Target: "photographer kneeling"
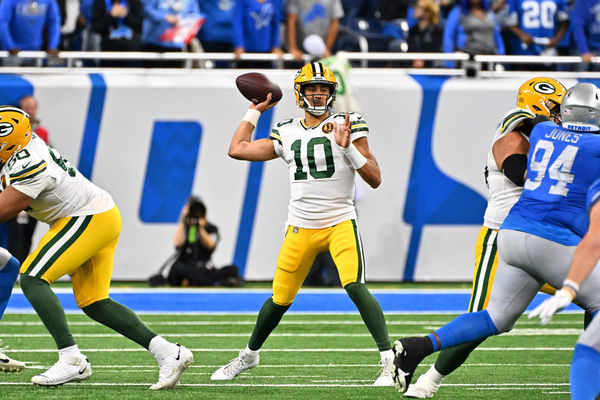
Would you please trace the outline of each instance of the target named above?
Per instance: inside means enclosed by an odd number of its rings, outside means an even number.
[[[211,256],[214,251],[219,240],[218,228],[206,220],[206,208],[203,202],[197,197],[191,196],[187,203],[182,209],[174,239],[174,243],[179,255],[171,268],[167,279],[170,286],[176,286],[243,286],[243,281],[238,274],[238,268],[233,265],[226,266],[222,268],[215,268],[211,261]]]

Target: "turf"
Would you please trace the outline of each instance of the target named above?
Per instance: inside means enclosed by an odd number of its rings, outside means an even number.
[[[104,327],[79,314],[68,315],[75,339],[92,364],[93,374],[89,381],[52,388],[35,387],[30,382],[31,377],[52,365],[57,359],[54,343],[36,315],[22,314],[6,314],[0,323],[0,336],[9,347],[7,355],[27,363],[27,367],[21,374],[0,374],[0,398],[69,399],[229,399],[357,399],[404,398],[392,387],[371,387],[380,370],[378,365],[379,355],[368,332],[357,315],[314,315],[292,314],[284,316],[282,323],[265,343],[259,367],[244,373],[232,382],[210,382],[210,376],[214,370],[236,356],[238,351],[245,347],[255,320],[255,315],[142,315],[143,319],[156,331],[169,339],[178,341],[194,351],[195,363],[183,376],[178,389],[154,393],[147,388],[157,380],[158,369],[153,358],[148,352]],[[569,399],[568,377],[573,345],[582,330],[582,314],[558,315],[548,327],[542,327],[537,321],[519,320],[514,331],[507,335],[490,338],[472,354],[465,364],[445,381],[435,398],[445,399]],[[390,337],[425,334],[451,319],[452,315],[387,315]],[[417,376],[428,368],[435,359],[434,355],[427,358],[417,371]]]

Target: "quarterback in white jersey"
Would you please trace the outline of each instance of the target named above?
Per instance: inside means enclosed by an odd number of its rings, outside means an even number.
[[[193,361],[193,354],[185,347],[169,342],[152,331],[128,308],[110,299],[109,290],[113,267],[113,259],[121,229],[121,215],[112,198],[108,193],[90,182],[54,149],[46,144],[32,132],[29,117],[24,111],[14,107],[0,106],[0,223],[25,210],[33,217],[50,225],[50,229],[42,238],[36,249],[26,258],[20,269],[20,281],[22,290],[53,338],[58,349],[58,361],[48,370],[32,378],[32,383],[42,386],[54,386],[90,378],[92,371],[88,358],[81,353],[70,332],[62,306],[49,286],[59,278],[68,274],[71,278],[76,303],[86,315],[146,348],[154,355],[160,366],[159,380],[150,389],[175,388],[182,373]]]
[[[332,142],[334,122],[339,126],[343,125],[348,115],[351,129],[350,138],[352,142],[368,135],[368,125],[359,114],[351,113],[349,114],[335,113],[330,115],[314,127],[307,127],[302,117],[277,123],[271,132],[270,138],[274,141],[274,152],[288,164],[290,183],[290,198],[287,225],[316,229],[332,226],[349,219],[357,219],[354,205],[355,183],[355,169],[338,145]]]
[[[312,61],[301,68],[294,79],[294,88],[297,105],[304,110],[304,118],[288,119],[275,124],[268,139],[251,140],[252,132],[262,112],[273,106],[270,93],[265,102],[252,105],[233,135],[229,151],[231,158],[253,161],[266,161],[280,157],[288,164],[291,189],[286,235],[279,254],[273,284],[273,296],[265,302],[259,313],[255,327],[247,347],[236,358],[213,373],[211,380],[233,380],[240,372],[258,366],[260,348],[290,306],[307,275],[317,254],[329,250],[337,267],[342,285],[359,310],[380,352],[382,372],[373,385],[390,386],[394,384],[391,375],[393,355],[384,316],[377,301],[366,288],[364,258],[354,205],[355,177],[357,172],[371,187],[376,188],[381,182],[380,170],[375,158],[369,149],[367,136],[368,126],[359,114],[331,113],[337,89],[336,79],[332,71],[321,63]]]

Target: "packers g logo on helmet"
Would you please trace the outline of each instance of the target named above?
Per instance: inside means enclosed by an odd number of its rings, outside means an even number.
[[[334,106],[337,89],[337,81],[331,69],[319,62],[311,62],[303,66],[296,74],[294,81],[294,88],[297,105],[312,114],[318,116],[323,114]],[[312,84],[325,84],[331,87],[330,93],[325,106],[315,106],[310,104],[307,100],[304,94],[304,88]]]
[[[517,100],[517,107],[528,110],[537,115],[543,115],[555,118],[559,118],[560,114],[560,106],[567,90],[561,83],[554,79],[545,77],[536,77],[525,82],[519,89]]]
[[[10,106],[0,106],[0,163],[6,163],[10,157],[28,144],[32,137],[31,125],[29,115],[22,110],[18,108]]]

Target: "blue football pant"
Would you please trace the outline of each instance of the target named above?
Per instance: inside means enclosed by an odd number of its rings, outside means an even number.
[[[0,319],[1,319],[6,308],[15,282],[19,273],[20,265],[19,261],[15,258],[11,256],[7,250],[0,248]]]

